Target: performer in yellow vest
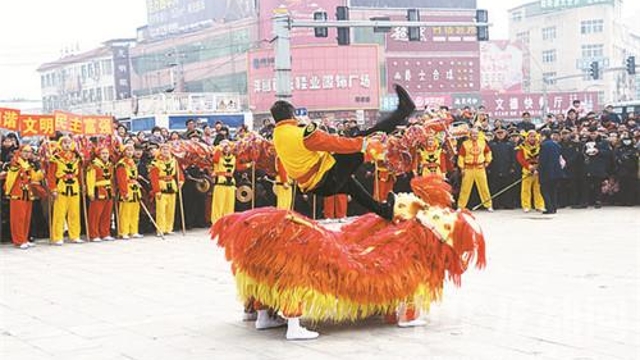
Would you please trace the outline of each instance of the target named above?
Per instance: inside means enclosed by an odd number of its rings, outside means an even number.
[[[492,162],[492,154],[489,146],[485,140],[479,134],[479,130],[475,128],[470,130],[470,138],[464,141],[460,149],[458,156],[458,166],[462,172],[462,182],[458,202],[458,209],[466,208],[473,184],[477,186],[478,192],[481,200],[485,208],[490,211],[493,211],[492,203],[485,168]]]
[[[83,243],[84,241],[80,239],[80,195],[81,197],[80,173],[81,159],[73,149],[73,143],[71,137],[64,136],[59,139],[60,149],[52,156],[47,175],[47,180],[51,195],[54,201],[53,218],[51,241],[52,245],[63,245],[64,228],[65,222],[67,223],[70,242],[75,243]]]
[[[113,188],[113,166],[110,160],[111,155],[109,149],[105,147],[101,147],[96,152],[98,156],[91,163],[87,172],[87,194],[90,201],[91,201],[88,212],[90,227],[89,239],[94,242],[107,241],[114,240],[110,233],[111,229],[111,219],[114,193]]]
[[[277,198],[276,208],[286,210],[291,210],[293,191],[293,183],[289,178],[280,160],[276,156],[276,173],[275,194]]]
[[[219,219],[226,215],[234,212],[235,204],[235,198],[236,186],[234,175],[237,163],[236,156],[231,153],[231,143],[227,140],[223,140],[215,151],[213,161],[213,171],[214,187],[212,201],[211,222],[214,223]]]
[[[393,190],[396,180],[396,175],[387,168],[385,161],[384,154],[377,154],[373,160],[374,164],[375,171],[374,186],[374,199],[379,202],[385,202],[389,193],[393,192]]]
[[[445,154],[434,135],[429,135],[425,147],[419,149],[419,155],[421,171],[421,176],[426,176],[432,174],[437,174],[443,176],[446,174],[446,161]]]
[[[11,239],[15,246],[21,249],[27,249],[36,245],[29,241],[29,232],[31,221],[32,207],[35,196],[32,187],[35,183],[39,183],[44,177],[41,171],[36,169],[30,162],[33,153],[33,149],[28,145],[24,145],[15,154],[9,165],[6,181],[4,185],[4,192],[10,200],[10,227]]]
[[[531,130],[527,132],[525,141],[517,148],[516,159],[520,163],[522,170],[521,205],[525,213],[531,211],[531,197],[533,192],[535,210],[541,211],[545,211],[545,203],[541,193],[538,170],[538,161],[540,149],[540,142],[537,134],[535,130]]]
[[[150,163],[149,168],[149,173],[151,185],[151,194],[156,198],[156,222],[161,233],[166,234],[173,234],[176,202],[176,197],[177,193],[184,183],[184,175],[176,159],[172,156],[170,144],[164,144],[160,145],[160,151],[156,156],[155,160]]]
[[[141,187],[138,181],[138,171],[137,166],[133,158],[134,152],[134,147],[131,143],[124,146],[123,156],[116,166],[116,176],[119,195],[119,234],[123,240],[129,240],[130,237],[139,238],[143,237],[139,232],[139,221],[141,194]]]
[[[358,133],[356,137],[348,138],[328,134],[313,123],[301,128],[295,116],[295,107],[287,101],[280,100],[275,102],[269,111],[276,122],[273,139],[275,150],[290,177],[296,180],[302,192],[310,192],[322,196],[341,194],[351,195],[353,200],[385,219],[392,221],[395,195],[390,193],[385,203],[376,201],[359,182],[355,180],[354,174],[364,161],[363,153],[366,149],[365,137],[379,131],[391,134],[398,125],[403,125],[415,109],[415,105],[404,88],[396,84],[395,88],[399,99],[398,108],[391,114],[379,122],[373,127]]]

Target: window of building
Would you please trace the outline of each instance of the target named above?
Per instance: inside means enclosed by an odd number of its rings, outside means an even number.
[[[102,73],[105,75],[112,75],[113,73],[113,66],[111,60],[103,60],[102,63]]]
[[[101,102],[102,100],[102,88],[98,87],[97,89],[96,87],[96,100],[97,102]]]
[[[543,73],[543,81],[548,85],[552,85],[556,84],[556,80],[554,79],[557,75],[557,73],[555,72],[545,72],[547,73]]]
[[[530,36],[529,31],[523,31],[525,32],[520,32],[516,34],[516,40],[528,45],[530,42]]]
[[[87,66],[87,73],[89,78],[93,78],[94,76],[94,72],[93,63],[89,63]]]
[[[114,98],[114,88],[113,86],[109,86],[104,88],[104,97],[105,101],[112,101]]]
[[[45,87],[46,85],[46,77],[45,75],[41,75],[41,87]]]
[[[93,88],[89,90],[89,98],[90,102],[94,102],[95,100],[95,88],[94,90]]]
[[[516,11],[511,14],[511,20],[515,22],[519,22],[523,20],[523,15],[522,11]]]
[[[586,45],[582,45],[582,58],[600,58],[604,56],[604,45],[602,44],[588,44]]]
[[[547,27],[542,29],[542,39],[545,40],[551,40],[556,39],[556,28],[555,26],[553,27]]]
[[[542,59],[543,63],[551,63],[555,62],[557,57],[556,51],[555,49],[553,50],[542,51]]]
[[[604,23],[605,22],[601,19],[596,20],[591,20],[581,21],[581,34],[603,33]]]
[[[82,65],[81,70],[82,78],[85,79],[87,78],[87,69],[86,65]]]

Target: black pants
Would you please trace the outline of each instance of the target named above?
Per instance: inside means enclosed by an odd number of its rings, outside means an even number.
[[[544,199],[545,205],[547,212],[552,213],[556,213],[558,206],[558,190],[559,180],[551,180],[549,181],[545,181],[540,184],[541,188],[541,192]]]
[[[582,192],[583,198],[583,205],[600,205],[602,202],[602,184],[605,178],[588,176],[584,179]]]
[[[494,175],[489,178],[489,185],[491,194],[495,194],[502,190],[506,188],[513,183],[511,176],[501,175]],[[509,189],[500,195],[496,197],[493,201],[493,207],[496,209],[513,209],[515,200],[514,199],[514,193],[513,189]]]
[[[363,163],[364,157],[362,153],[356,153],[354,154],[337,154],[333,155],[336,161],[334,165],[324,176],[320,183],[310,192],[322,196],[329,196],[337,194],[345,194],[350,195],[357,202],[369,210],[384,218],[391,220],[393,216],[393,210],[391,206],[386,204],[382,204],[374,200],[361,183],[356,180],[354,174]]]
[[[639,184],[638,180],[634,177],[630,176],[625,176],[618,179],[620,189],[618,193],[618,204],[626,206],[632,206],[637,204],[638,196]]]

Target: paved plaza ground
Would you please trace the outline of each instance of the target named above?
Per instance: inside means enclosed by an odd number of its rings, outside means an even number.
[[[251,323],[241,322],[242,311],[228,263],[204,230],[191,232],[185,237],[176,234],[164,242],[152,237],[139,240],[54,247],[43,244],[27,252],[7,246],[0,247],[0,358],[8,360],[39,360],[44,359],[89,360],[340,359],[510,360],[515,359],[560,359],[565,360],[640,359],[640,208],[607,208],[598,210],[562,210],[554,217],[511,211],[481,212],[477,214],[487,236],[488,267],[484,271],[470,270],[463,278],[462,289],[447,285],[443,302],[433,306],[425,328],[401,329],[373,318],[361,323],[340,325],[320,324],[316,329],[322,334],[319,339],[307,342],[286,342],[283,329],[256,331]]]

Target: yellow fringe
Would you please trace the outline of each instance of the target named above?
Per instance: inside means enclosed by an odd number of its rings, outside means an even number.
[[[264,305],[286,313],[296,313],[302,309],[302,317],[314,321],[333,321],[337,322],[354,321],[376,315],[395,313],[401,303],[411,304],[422,311],[428,312],[432,301],[440,301],[442,294],[442,287],[430,290],[426,284],[419,285],[415,293],[409,298],[399,299],[386,303],[357,303],[347,299],[338,299],[334,294],[325,294],[309,288],[298,287],[296,288],[278,289],[277,286],[271,287],[257,281],[242,271],[237,271],[235,275],[239,296],[243,302],[253,298]]]

